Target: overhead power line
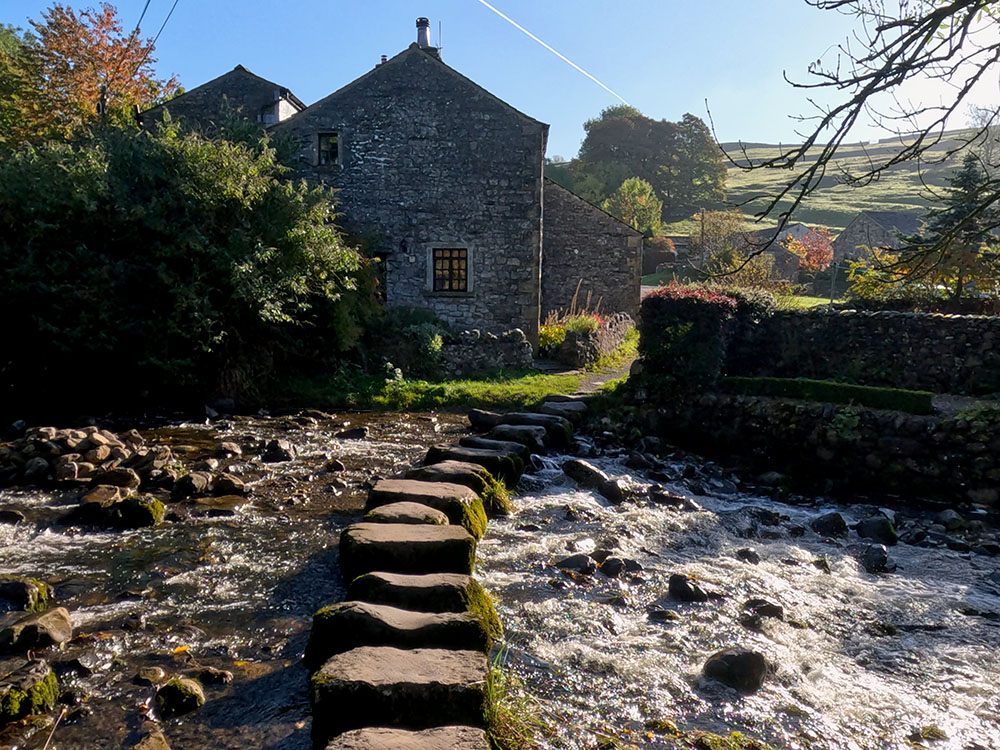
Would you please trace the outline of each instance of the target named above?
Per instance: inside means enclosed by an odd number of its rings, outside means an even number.
[[[626,104],[629,104],[627,100],[593,75],[588,72],[534,34],[529,31],[518,23],[485,0],[478,0],[478,2],[509,23],[575,69]]]
[[[154,48],[164,29],[178,4],[179,0],[174,0],[170,10],[153,39],[151,44],[147,48],[142,58],[136,66],[133,72],[133,76],[135,75],[145,62],[151,52]]]

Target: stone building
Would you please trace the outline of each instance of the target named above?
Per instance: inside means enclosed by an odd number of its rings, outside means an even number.
[[[164,111],[168,110],[172,119],[184,122],[200,130],[210,130],[222,120],[236,113],[250,121],[268,127],[291,117],[304,109],[305,105],[287,88],[255,75],[242,65],[237,65],[234,69],[212,80],[178,96],[166,103],[151,108],[141,113],[139,117],[141,126],[148,127],[162,119]]]
[[[643,246],[643,234],[552,181],[547,179],[544,183],[544,214],[542,284],[542,320],[551,312],[569,311],[575,302],[579,310],[589,299],[591,308],[598,306],[602,312],[627,312],[634,320],[638,312]]]
[[[863,211],[855,217],[833,242],[834,262],[840,263],[846,259],[856,259],[867,254],[866,248],[897,249],[901,245],[900,236],[916,234],[920,230],[922,219],[921,215],[915,212],[899,211]]]

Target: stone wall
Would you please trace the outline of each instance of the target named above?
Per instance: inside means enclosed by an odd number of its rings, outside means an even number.
[[[523,369],[530,368],[532,364],[532,346],[522,330],[516,329],[504,332],[498,335],[474,329],[464,331],[445,343],[441,350],[442,368],[447,376],[459,376],[505,369]]]
[[[440,61],[435,51],[415,45],[272,130],[275,134],[291,136],[301,145],[298,175],[337,188],[344,227],[371,238],[375,253],[385,259],[387,305],[428,308],[452,325],[496,331],[520,328],[533,344],[537,342],[542,216],[542,166],[548,127],[508,106]],[[469,289],[465,292],[433,292],[430,257],[434,248],[468,248],[469,258]],[[338,134],[339,163],[319,165],[317,155],[319,133]]]
[[[582,367],[597,361],[602,355],[611,353],[621,345],[627,334],[634,326],[634,320],[626,313],[619,313],[606,320],[605,324],[594,331],[566,331],[566,337],[555,352],[555,359],[572,367]]]
[[[918,313],[816,310],[778,313],[754,326],[744,338],[730,340],[725,371],[726,375],[739,375],[836,379],[862,384],[961,394],[988,394],[1000,391],[1000,317],[951,315]]]
[[[550,180],[546,180],[544,191],[544,223],[542,279],[542,319],[552,312],[570,310],[575,294],[578,309],[583,308],[589,296],[591,310],[599,303],[601,313],[623,312],[635,317],[638,311],[642,260],[642,234]]]

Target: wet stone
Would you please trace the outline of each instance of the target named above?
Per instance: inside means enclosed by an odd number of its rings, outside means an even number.
[[[594,573],[597,569],[597,563],[587,554],[579,553],[565,558],[555,563],[555,566],[563,570],[567,570],[588,575]]]
[[[0,662],[0,726],[28,715],[42,713],[49,710],[54,706],[58,693],[58,681],[50,667],[43,660],[7,659]]]
[[[201,685],[197,680],[181,677],[171,679],[158,690],[156,696],[156,704],[161,716],[168,717],[186,714],[198,709],[205,704],[205,695]]]
[[[485,654],[473,651],[430,649],[403,650],[390,647],[361,647],[331,657],[310,680],[313,715],[313,742],[322,748],[331,738],[348,730],[372,726],[398,727],[421,729],[445,725],[482,726],[484,702],[483,689],[487,666]]]
[[[6,609],[22,610],[34,612],[46,609],[53,594],[52,587],[42,581],[35,579],[14,576],[0,575],[0,609],[4,609],[4,604],[8,605]]]
[[[156,725],[149,722],[143,727],[139,741],[135,744],[131,746],[134,750],[171,750],[170,746],[164,735]]]
[[[566,402],[557,402],[547,401],[541,405],[539,411],[543,414],[561,417],[566,419],[575,425],[579,425],[583,420],[586,415],[588,409],[586,404],[580,401]]]
[[[232,683],[234,677],[233,672],[213,667],[205,667],[198,673],[198,680],[203,684],[219,685]]]
[[[464,447],[518,455],[522,461],[527,462],[530,458],[530,452],[528,448],[519,442],[501,440],[497,439],[478,437],[464,437],[459,440],[459,446]]]
[[[61,606],[21,618],[4,628],[0,633],[0,651],[11,652],[43,649],[52,646],[60,646],[72,637],[72,625],[68,611]]]
[[[491,750],[483,729],[459,726],[449,726],[417,731],[379,727],[355,730],[342,734],[326,746],[326,750]]]
[[[115,486],[127,489],[135,489],[139,487],[141,481],[139,476],[133,469],[125,468],[118,468],[96,474],[91,480],[98,484]]]
[[[212,484],[213,492],[218,495],[241,495],[246,494],[247,490],[245,482],[238,477],[230,473],[222,473],[214,477]]]
[[[401,608],[429,612],[462,612],[468,610],[471,601],[482,596],[482,587],[471,576],[462,574],[429,574],[415,575],[381,572],[372,572],[354,579],[351,583],[347,593],[347,599],[388,605]]]
[[[599,566],[600,572],[607,577],[614,578],[618,577],[622,572],[626,570],[626,565],[625,561],[618,557],[608,557]]]
[[[401,480],[379,480],[371,489],[366,504],[366,510],[373,510],[382,506],[399,502],[418,503],[444,513],[453,525],[461,526],[478,539],[485,533],[487,521],[485,510],[478,494],[467,486],[445,482],[429,482],[405,479]]]
[[[861,560],[862,567],[870,574],[875,574],[890,571],[890,565],[887,550],[884,545],[869,545],[862,555]]]
[[[369,428],[363,426],[361,427],[353,428],[336,433],[335,437],[344,440],[363,440],[367,438],[369,434]]]
[[[467,417],[471,425],[476,431],[485,432],[490,430],[500,424],[501,415],[496,413],[477,409],[473,409],[468,412]]]
[[[565,474],[572,480],[580,486],[586,489],[596,489],[605,483],[609,481],[608,475],[600,469],[592,464],[581,459],[572,459],[563,463],[562,468]]]
[[[461,461],[443,461],[432,465],[416,467],[406,472],[405,478],[421,481],[463,485],[478,493],[482,492],[488,485],[492,479],[490,473],[480,465]]]
[[[294,447],[289,441],[280,439],[273,439],[266,444],[262,457],[262,461],[269,463],[275,463],[291,461],[295,456],[295,451]]]
[[[340,564],[345,579],[350,580],[365,573],[376,571],[403,573],[471,573],[475,556],[475,539],[461,526],[360,523],[349,526],[342,532],[340,540]]]
[[[133,683],[138,685],[149,686],[157,684],[163,681],[167,677],[165,672],[161,667],[152,666],[140,668],[133,678]]]
[[[523,472],[524,462],[517,453],[465,447],[444,445],[436,445],[429,449],[423,461],[424,465],[431,465],[445,461],[457,461],[480,465],[497,478],[503,479],[508,486],[514,486]]]
[[[23,522],[26,518],[24,514],[20,511],[8,509],[0,510],[0,523],[7,524],[17,524]]]
[[[890,545],[894,545],[898,542],[899,536],[891,520],[887,517],[883,515],[879,515],[864,519],[857,524],[856,531],[861,538],[872,539],[882,544]]]
[[[398,502],[381,506],[367,513],[364,518],[365,522],[382,523],[425,524],[447,525],[450,521],[445,513],[418,502]]]
[[[745,693],[753,693],[761,687],[768,673],[767,661],[762,654],[742,648],[730,648],[715,653],[707,661],[703,668],[703,675],[707,678],[716,680]]]
[[[668,582],[668,592],[670,597],[679,601],[692,602],[704,602],[708,601],[709,596],[700,586],[687,576],[682,574],[672,574]]]
[[[503,415],[498,424],[540,426],[546,429],[550,445],[561,448],[567,447],[572,443],[573,429],[572,424],[564,417],[546,414],[524,413],[512,413]]]
[[[544,427],[525,425],[497,425],[488,432],[488,437],[495,440],[519,443],[532,452],[544,452],[548,445],[547,433]]]
[[[841,514],[836,512],[832,512],[821,516],[813,520],[810,525],[813,530],[821,536],[828,537],[843,537],[847,535],[848,529],[846,522]]]
[[[480,619],[472,612],[454,613],[426,613],[357,601],[348,601],[334,604],[319,610],[313,617],[311,633],[304,657],[306,665],[315,670],[333,655],[362,646],[389,646],[406,649],[428,648],[487,651],[489,640]]]
[[[211,491],[213,478],[211,473],[207,471],[192,471],[178,478],[174,485],[172,493],[173,497],[178,498],[186,498],[206,494]]]
[[[740,548],[736,553],[737,558],[745,562],[755,565],[759,564],[761,560],[760,556],[753,548]]]

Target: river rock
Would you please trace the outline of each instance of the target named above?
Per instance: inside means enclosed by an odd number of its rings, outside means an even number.
[[[599,569],[602,574],[610,578],[617,578],[622,572],[626,570],[626,562],[621,558],[613,556],[607,558],[600,564]]]
[[[245,482],[238,477],[228,472],[224,472],[215,476],[212,482],[212,489],[215,494],[220,495],[242,495],[246,494],[247,490]]]
[[[478,540],[485,532],[487,524],[487,516],[482,501],[477,493],[465,485],[445,482],[430,482],[415,480],[406,480],[391,479],[378,481],[371,489],[365,507],[370,511],[385,505],[403,502],[422,504],[445,514],[451,523],[463,527]]]
[[[548,445],[547,433],[544,427],[525,425],[497,425],[491,429],[488,436],[493,439],[503,441],[515,442],[525,446],[529,451],[543,453]]]
[[[843,537],[847,535],[848,531],[848,527],[842,515],[837,512],[832,512],[818,517],[812,521],[810,525],[813,530],[821,536],[828,537]]]
[[[886,547],[881,544],[868,546],[862,555],[861,562],[864,569],[871,574],[875,574],[888,571],[889,567],[888,556]]]
[[[500,416],[499,424],[538,426],[544,427],[547,433],[549,444],[554,447],[563,448],[568,448],[572,442],[573,430],[572,424],[563,417],[546,414],[522,413],[511,413]]]
[[[449,523],[448,516],[442,512],[431,507],[417,502],[398,502],[381,506],[365,514],[364,518],[365,522],[378,523],[431,524],[445,525]]]
[[[597,564],[588,554],[581,553],[570,556],[556,562],[555,566],[563,570],[568,570],[587,575],[594,573],[597,569]]]
[[[434,465],[417,467],[407,471],[404,477],[421,481],[463,485],[478,493],[482,492],[494,479],[485,468],[477,464],[459,461],[443,461]]]
[[[762,654],[742,648],[728,648],[715,653],[706,662],[703,668],[703,675],[707,678],[716,680],[745,693],[753,693],[761,687],[768,673],[767,661]]]
[[[491,430],[500,423],[501,415],[491,412],[478,409],[473,409],[468,412],[467,417],[473,429],[479,432],[486,432]]]
[[[862,520],[855,527],[858,534],[861,538],[873,539],[880,543],[892,546],[898,542],[899,537],[895,528],[890,519],[883,515],[877,515]]]
[[[7,524],[17,524],[26,520],[26,517],[23,512],[11,509],[0,510],[0,523]]]
[[[122,496],[121,488],[116,486],[99,484],[91,489],[84,493],[80,499],[80,504],[93,504],[102,507],[107,507],[119,501]]]
[[[379,727],[354,730],[342,734],[326,746],[326,750],[490,750],[490,745],[483,730],[478,728],[459,726],[449,726],[417,731]]]
[[[155,666],[141,667],[131,681],[135,684],[145,686],[151,686],[162,682],[166,677],[166,673],[161,667]]]
[[[68,462],[60,462],[56,465],[55,472],[55,479],[60,482],[69,482],[76,481],[79,476],[79,467],[77,463],[70,461]]]
[[[313,742],[316,747],[325,747],[331,738],[351,729],[374,726],[421,729],[444,725],[483,726],[484,693],[487,665],[485,655],[477,651],[434,649],[403,650],[390,647],[360,647],[331,657],[310,679],[311,697],[313,708]]]
[[[740,618],[740,622],[745,626],[752,629],[757,630],[761,629],[763,619],[770,618],[784,620],[784,612],[783,607],[759,598],[753,598],[745,601],[742,607],[743,612]]]
[[[216,454],[221,457],[235,457],[242,456],[242,449],[237,443],[230,441],[221,441],[217,447]]]
[[[486,652],[491,641],[480,619],[472,612],[450,613],[427,613],[358,601],[346,601],[324,607],[314,614],[309,639],[304,658],[307,668],[316,669],[332,656],[361,646],[389,646],[406,649],[419,648],[455,649]]]
[[[0,661],[0,727],[31,714],[41,714],[53,708],[58,694],[58,681],[53,671],[43,660],[14,658]]]
[[[475,539],[461,526],[361,523],[345,527],[340,538],[340,564],[345,579],[350,580],[362,574],[375,571],[403,573],[471,573],[475,558]]]
[[[458,612],[473,611],[479,613],[485,620],[494,621],[497,628],[499,623],[489,596],[475,579],[468,575],[460,574],[426,574],[416,575],[380,572],[373,572],[355,578],[348,588],[347,599],[387,605],[398,608],[426,612]]]
[[[736,558],[754,565],[759,564],[761,560],[760,556],[753,548],[742,548],[736,551]]]
[[[176,677],[171,679],[158,689],[156,696],[156,705],[161,716],[165,718],[189,713],[199,708],[205,704],[205,696],[201,684],[195,679],[183,677]]]
[[[219,685],[232,683],[234,677],[233,673],[227,670],[221,669],[214,667],[203,667],[198,674],[198,680],[203,684]]]
[[[335,437],[344,440],[363,440],[367,438],[369,434],[369,428],[365,426],[344,430],[336,433]]]
[[[668,592],[671,598],[687,602],[704,602],[708,601],[708,594],[695,582],[689,577],[683,574],[674,574],[670,576],[668,584]]]
[[[262,457],[262,461],[269,463],[274,463],[291,461],[295,456],[295,451],[294,447],[289,441],[281,439],[273,439],[266,444]]]
[[[135,489],[139,487],[141,481],[139,476],[133,469],[125,468],[117,468],[95,474],[91,481],[98,484],[120,487],[124,489]]]
[[[211,473],[207,471],[192,471],[179,477],[174,484],[172,494],[174,498],[180,499],[204,495],[210,493],[213,478]]]
[[[515,486],[523,472],[524,462],[516,453],[446,445],[436,445],[429,449],[423,461],[424,465],[431,465],[449,460],[477,464],[481,466],[511,487]]]
[[[60,646],[71,638],[73,629],[69,613],[64,607],[56,607],[18,619],[12,624],[0,631],[0,652],[25,652],[29,650],[38,650],[53,646]]]
[[[47,608],[53,595],[52,587],[45,582],[35,579],[16,576],[0,575],[0,600],[8,605],[8,609],[36,612]]]
[[[48,473],[50,468],[49,462],[44,457],[36,456],[28,460],[24,465],[22,472],[23,479],[26,481],[34,481],[44,479]]]
[[[965,521],[963,517],[953,509],[946,509],[936,514],[933,518],[934,522],[942,525],[946,530],[951,531],[959,530],[965,526]]]
[[[566,402],[555,402],[547,401],[538,409],[541,413],[565,418],[574,425],[579,425],[585,417],[588,409],[586,404],[580,401]]]
[[[609,481],[608,475],[600,469],[589,462],[581,459],[571,459],[564,462],[562,466],[563,472],[571,479],[580,486],[586,489],[596,489]]]
[[[522,444],[518,442],[479,437],[464,437],[459,440],[459,445],[463,447],[473,448],[498,452],[515,454],[520,457],[523,462],[527,463],[530,459],[530,452],[528,448]]]
[[[131,746],[133,750],[171,750],[170,745],[161,731],[156,725],[151,722],[146,722],[141,731],[141,736],[139,740],[136,744]]]
[[[620,478],[612,478],[607,481],[600,484],[597,488],[598,492],[613,505],[620,505],[629,499],[634,496],[635,492],[632,485],[628,480]]]

